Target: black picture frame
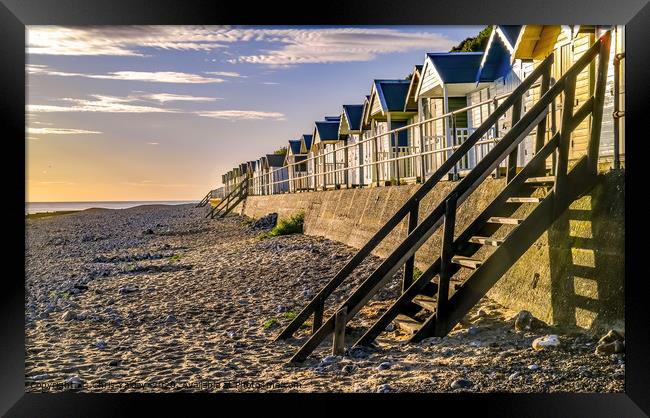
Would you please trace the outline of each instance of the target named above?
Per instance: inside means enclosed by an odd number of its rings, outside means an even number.
[[[650,412],[650,315],[645,311],[648,276],[644,251],[647,246],[647,218],[644,200],[645,176],[641,170],[650,134],[644,111],[650,95],[650,7],[647,0],[544,0],[504,0],[500,1],[462,0],[451,2],[414,0],[332,1],[325,3],[286,5],[275,2],[223,2],[199,0],[127,0],[0,0],[0,119],[3,123],[4,220],[3,224],[6,270],[1,274],[0,301],[0,414],[8,416],[111,416],[128,415],[136,410],[136,403],[171,414],[177,412],[187,415],[203,410],[225,413],[235,407],[238,413],[247,408],[277,408],[293,414],[312,413],[292,396],[225,394],[26,394],[24,367],[24,283],[19,274],[24,271],[25,251],[16,242],[25,241],[24,209],[21,199],[25,194],[25,149],[23,141],[25,128],[25,25],[207,24],[283,24],[426,25],[533,24],[626,24],[626,137],[630,138],[626,160],[626,189],[635,195],[631,198],[626,193],[626,256],[625,281],[626,369],[624,394],[414,394],[347,396],[328,394],[311,394],[307,399],[322,404],[321,410],[345,410],[340,402],[360,399],[365,406],[382,406],[391,401],[406,412],[429,413],[456,410],[463,413],[472,410],[491,416],[597,416],[610,417],[647,416]],[[253,395],[261,400],[252,403]]]

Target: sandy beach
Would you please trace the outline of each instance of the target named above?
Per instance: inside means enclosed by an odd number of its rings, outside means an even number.
[[[339,357],[331,356],[329,339],[303,364],[288,364],[288,360],[309,335],[307,327],[285,342],[273,342],[274,336],[355,253],[353,248],[322,238],[298,234],[260,240],[245,218],[233,215],[221,220],[204,219],[205,209],[182,204],[177,206],[143,206],[120,210],[96,209],[26,221],[26,392],[80,391],[85,392],[274,391],[279,392],[434,392],[465,391],[482,392],[624,392],[625,355],[600,356],[593,353],[600,336],[540,326],[525,332],[514,330],[515,313],[486,298],[470,312],[464,323],[444,339],[430,338],[419,344],[406,344],[407,335],[392,327],[377,340],[377,348],[354,351]],[[400,291],[399,276],[351,321],[350,340],[371,323]],[[360,267],[333,299],[339,301],[382,261],[374,258]],[[556,333],[561,345],[537,351],[530,346],[535,338]]]

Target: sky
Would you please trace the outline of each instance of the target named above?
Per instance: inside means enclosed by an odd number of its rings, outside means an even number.
[[[252,160],[287,145],[287,141],[312,132],[314,122],[328,115],[340,115],[342,104],[361,104],[375,78],[405,78],[416,64],[423,64],[425,52],[445,52],[467,37],[477,35],[482,26],[385,26],[338,27],[168,26],[116,26],[88,27],[28,26],[27,31],[26,202],[91,201],[199,200],[211,189],[221,186],[221,175],[242,162]]]

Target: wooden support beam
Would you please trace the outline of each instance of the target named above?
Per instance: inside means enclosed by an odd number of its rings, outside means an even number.
[[[324,309],[324,301],[321,301],[316,307],[314,311],[313,317],[312,330],[312,334],[314,334],[322,325]]]
[[[445,201],[445,209],[441,256],[440,270],[438,288],[437,306],[436,313],[436,330],[441,330],[446,328],[444,321],[449,293],[449,284],[452,274],[453,274],[450,267],[454,253],[453,247],[455,223],[457,198],[457,194],[453,194]]]
[[[333,340],[332,351],[332,355],[340,355],[344,354],[345,350],[345,332],[347,317],[347,307],[343,307],[337,311],[335,317],[335,324]]]
[[[415,255],[407,260],[405,264],[402,285],[402,293],[411,285],[413,281],[414,265]],[[408,222],[408,235],[416,228],[418,220],[419,202],[417,202],[412,208],[409,215]]]
[[[508,157],[507,165],[506,178],[506,182],[509,183],[513,179],[516,174],[517,162],[518,151],[518,147],[515,147]],[[511,122],[511,129],[518,123],[521,117],[522,100],[522,96],[519,96],[513,105],[512,111]],[[544,116],[543,120],[545,121],[546,117]]]
[[[611,31],[607,31],[600,39],[600,49],[598,57],[598,69],[596,83],[596,87],[594,95],[594,108],[592,113],[590,138],[587,152],[587,156],[590,168],[595,175],[597,171],[598,158],[602,120],[604,99],[607,81],[607,70],[611,39]]]

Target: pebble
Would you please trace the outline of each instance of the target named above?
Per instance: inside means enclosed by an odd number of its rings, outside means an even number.
[[[60,317],[65,321],[70,321],[75,319],[76,317],[76,315],[74,311],[67,311]]]
[[[531,330],[533,327],[535,318],[530,312],[526,310],[522,310],[516,315],[515,320],[514,326],[515,330],[519,332],[524,331]]]
[[[508,376],[508,380],[513,380],[517,378],[517,376],[518,378],[520,374],[519,372],[515,372],[513,373]]]
[[[467,379],[455,379],[449,386],[453,389],[464,389],[469,388],[473,386],[473,382]]]
[[[394,388],[388,384],[383,384],[379,386],[376,391],[378,393],[387,393],[394,392]]]
[[[167,316],[165,320],[166,323],[174,323],[178,322],[177,318],[173,315],[171,314]]]
[[[390,369],[392,365],[391,364],[390,362],[381,362],[377,367],[378,370],[386,370]]]
[[[349,351],[349,356],[356,359],[360,359],[365,358],[369,356],[369,354],[364,348],[360,347],[355,347]]]
[[[41,374],[35,375],[30,379],[37,381],[48,379],[50,376],[49,374],[45,373]]]
[[[106,342],[103,341],[99,341],[96,343],[96,347],[101,350],[102,350],[106,349],[107,345]]]
[[[560,346],[560,342],[557,335],[552,334],[541,337],[537,338],[532,342],[532,348],[537,351]]]
[[[532,371],[538,370],[540,366],[536,364],[532,364],[528,366],[528,369]]]
[[[624,332],[613,330],[611,330],[599,340],[595,350],[595,354],[604,356],[619,353],[623,353],[625,349],[625,341]]]
[[[331,355],[324,357],[321,364],[329,364],[337,362],[339,360],[338,357]]]
[[[348,364],[343,367],[342,370],[343,373],[350,374],[354,373],[355,370],[356,372],[357,367],[356,365]]]
[[[122,295],[129,294],[137,291],[138,289],[135,287],[126,286],[122,286],[118,289],[118,293]]]
[[[65,384],[70,386],[73,389],[79,389],[83,387],[84,381],[84,380],[77,376],[73,376],[65,380]]]

